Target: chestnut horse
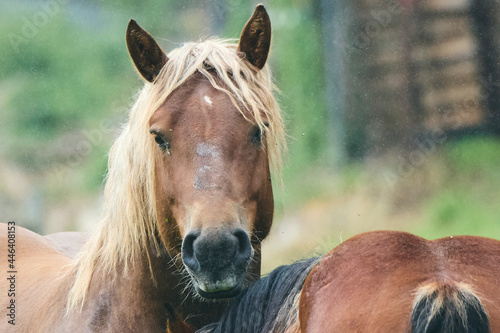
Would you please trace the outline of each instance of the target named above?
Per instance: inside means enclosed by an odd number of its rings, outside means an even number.
[[[219,321],[200,329],[197,333],[217,333],[230,332],[249,333],[256,332],[295,333],[352,332],[395,333],[399,332],[428,333],[475,333],[500,332],[500,242],[492,239],[469,236],[452,237],[429,241],[404,232],[388,231],[379,231],[361,234],[346,241],[321,258],[311,259],[280,267],[253,284],[234,302]],[[177,333],[191,333],[190,329],[179,327]]]
[[[238,295],[244,286],[260,277],[261,243],[268,233],[273,219],[272,169],[279,171],[281,150],[286,146],[281,113],[273,95],[274,88],[266,62],[270,45],[271,28],[269,18],[263,6],[258,6],[243,30],[238,44],[223,40],[211,39],[198,43],[188,43],[166,55],[151,36],[134,21],[130,21],[126,35],[128,49],[135,66],[146,82],[130,112],[129,120],[110,151],[102,218],[95,231],[87,240],[83,234],[61,234],[44,237],[16,226],[16,261],[15,326],[1,320],[0,331],[41,332],[165,332],[167,320],[177,313],[195,328],[217,320],[226,306],[224,302],[210,303],[203,299],[226,299]],[[1,225],[0,253],[7,255],[7,225]],[[12,300],[2,291],[0,304],[5,310]],[[7,280],[2,278],[0,290],[8,290]],[[75,257],[79,243],[85,243]]]
[[[492,239],[470,236],[450,237],[429,241],[408,233],[391,231],[379,231],[358,235],[346,241],[327,254],[311,272],[305,282],[300,299],[299,312],[300,332],[371,332],[375,333],[398,332],[457,332],[477,333],[500,332],[500,242]]]

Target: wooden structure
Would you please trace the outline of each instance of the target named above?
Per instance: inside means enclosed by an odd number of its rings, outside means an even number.
[[[424,133],[465,133],[489,131],[500,135],[500,83],[498,50],[500,45],[500,3],[486,0],[395,0],[391,1],[369,0],[353,0],[349,14],[353,16],[348,39],[345,46],[348,64],[346,84],[349,92],[346,103],[347,142],[362,138],[364,142],[356,144],[365,152],[377,153],[402,143],[411,145],[417,135]]]

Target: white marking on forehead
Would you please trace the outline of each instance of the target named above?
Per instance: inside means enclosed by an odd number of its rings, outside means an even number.
[[[218,147],[204,142],[197,145],[196,152],[199,156],[216,157],[220,156],[220,151]]]
[[[194,179],[194,188],[198,190],[209,190],[213,191],[219,188],[221,168],[220,161],[221,163],[221,151],[219,147],[206,142],[202,142],[196,146],[196,154],[200,157],[199,161],[203,163],[198,169]]]
[[[202,167],[197,171],[200,173],[205,173],[211,169],[211,167],[206,165]]]
[[[216,185],[206,181],[200,176],[195,176],[194,183],[193,185],[195,189],[200,190],[212,190],[216,189]]]
[[[212,105],[212,101],[210,97],[207,95],[204,96],[204,101],[211,106]]]

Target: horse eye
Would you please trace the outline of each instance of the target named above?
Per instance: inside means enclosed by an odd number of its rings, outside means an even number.
[[[260,146],[262,142],[263,136],[262,130],[257,126],[256,126],[253,133],[252,134],[251,141],[254,145],[259,146]]]
[[[161,150],[164,151],[168,151],[166,152],[170,155],[169,149],[170,147],[168,142],[164,141],[162,137],[158,135],[155,136],[155,141],[158,145]]]

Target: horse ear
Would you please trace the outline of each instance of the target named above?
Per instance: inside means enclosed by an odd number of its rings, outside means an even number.
[[[241,35],[238,47],[238,51],[242,53],[245,59],[258,68],[262,69],[266,62],[269,51],[271,39],[271,23],[268,15],[263,5],[259,4],[255,9],[254,13],[245,26]]]
[[[140,73],[147,81],[152,82],[156,77],[168,59],[166,55],[150,34],[143,29],[132,18],[128,25],[126,35],[126,41],[129,53],[137,69]]]

